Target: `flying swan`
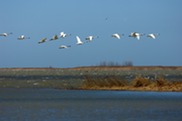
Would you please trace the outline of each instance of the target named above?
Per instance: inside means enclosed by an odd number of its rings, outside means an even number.
[[[80,36],[76,36],[77,43],[75,44],[80,45],[84,44],[83,43],[79,37]]]

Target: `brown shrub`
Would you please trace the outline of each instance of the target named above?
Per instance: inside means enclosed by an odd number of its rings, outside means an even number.
[[[134,87],[142,87],[147,86],[152,83],[151,82],[149,79],[141,77],[136,77],[136,78],[132,80],[131,85]]]
[[[156,86],[161,87],[162,86],[166,86],[170,84],[170,82],[162,77],[160,77],[156,79],[155,82]]]

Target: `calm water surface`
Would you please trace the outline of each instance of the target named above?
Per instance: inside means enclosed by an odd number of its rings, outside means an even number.
[[[182,93],[178,92],[141,92],[119,91],[85,91],[81,90],[77,91],[73,90],[67,90],[45,89],[0,89],[0,121],[182,121]]]

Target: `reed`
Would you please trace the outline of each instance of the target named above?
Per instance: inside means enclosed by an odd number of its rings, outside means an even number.
[[[142,77],[135,77],[131,82],[131,86],[136,87],[142,87],[150,85],[152,83],[150,79]]]
[[[172,82],[170,83],[169,81],[162,77],[160,77],[156,79],[155,82],[156,86],[161,87],[161,86],[165,86],[173,84]]]
[[[124,90],[135,90],[146,91],[144,90],[151,91],[182,91],[182,82],[176,82],[178,81],[172,82],[171,82],[167,80],[161,76],[160,77],[153,80],[145,77],[140,76],[136,76],[135,78],[130,81],[124,79],[119,76],[115,75],[107,76],[98,76],[90,75],[86,75],[85,74],[83,83],[81,87],[83,89],[104,89],[109,90],[107,89],[113,90],[111,89]]]
[[[128,81],[125,80],[119,76],[114,75],[108,76],[99,76],[89,75],[85,75],[84,78],[83,85],[82,87],[86,89],[87,88],[95,88],[93,87],[97,88],[102,87],[100,88],[105,87],[110,87],[108,88],[115,87],[122,87],[128,85]]]

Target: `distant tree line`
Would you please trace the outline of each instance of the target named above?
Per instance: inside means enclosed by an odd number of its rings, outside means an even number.
[[[100,62],[99,66],[133,66],[133,62],[131,61],[124,61],[122,64],[117,62],[110,61],[110,62],[103,61],[101,62]]]
[[[133,66],[133,62],[131,61],[124,61],[122,65],[123,66]]]

